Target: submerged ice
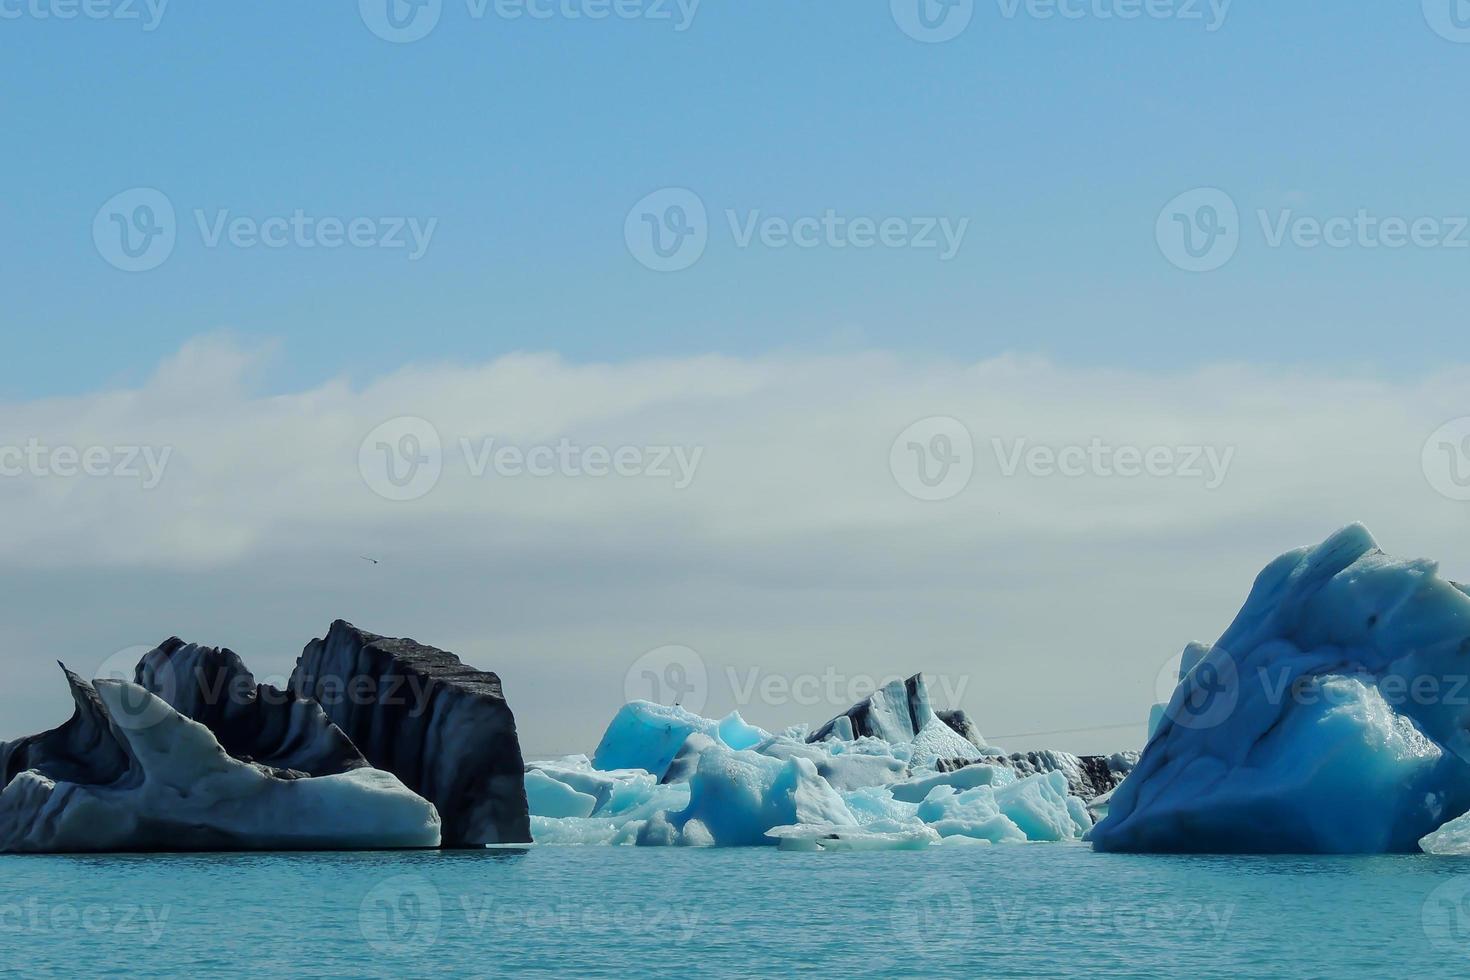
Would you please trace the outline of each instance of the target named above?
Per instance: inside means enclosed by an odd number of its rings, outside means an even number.
[[[1073,794],[1073,780],[1090,768],[1076,757],[1059,752],[1035,765],[988,745],[962,713],[936,714],[921,676],[890,684],[809,735],[804,726],[773,735],[732,714],[721,720],[705,719],[682,708],[635,701],[618,711],[592,757],[576,756],[527,764],[526,783],[535,841],[550,844],[618,844],[694,846],[776,845],[795,850],[913,849],[940,844],[1080,840],[1093,824],[1084,800]]]

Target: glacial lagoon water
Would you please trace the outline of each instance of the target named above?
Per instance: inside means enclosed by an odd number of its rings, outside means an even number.
[[[469,976],[839,976],[843,977],[1200,976],[1464,977],[1470,970],[1470,858],[1418,856],[1330,857],[1175,857],[1096,854],[1083,845],[1031,844],[877,853],[792,853],[763,848],[731,850],[537,847],[515,852],[448,852],[0,857],[0,968],[30,976],[403,976],[436,972]]]

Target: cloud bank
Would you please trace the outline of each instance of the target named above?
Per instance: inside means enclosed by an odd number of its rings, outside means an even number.
[[[298,393],[270,393],[271,354],[213,335],[186,345],[139,388],[4,405],[0,451],[0,608],[7,624],[0,738],[55,725],[67,710],[54,659],[89,673],[116,652],[169,636],[235,648],[262,675],[285,675],[301,647],[336,618],[445,647],[502,675],[529,752],[589,751],[618,704],[645,684],[669,683],[715,715],[733,708],[766,727],[827,719],[873,681],[920,670],[1008,748],[1050,745],[1084,751],[1138,746],[1158,671],[1191,639],[1211,640],[1226,626],[1258,569],[1278,553],[1360,519],[1394,552],[1440,558],[1451,577],[1470,578],[1470,504],[1451,499],[1422,463],[1427,439],[1448,420],[1469,415],[1470,369],[1411,379],[1314,375],[1235,365],[1171,374],[1070,367],[1014,355],[965,364],[884,354],[718,356],[575,365],[550,354],[514,354],[481,365],[418,364],[359,385],[338,379]]]

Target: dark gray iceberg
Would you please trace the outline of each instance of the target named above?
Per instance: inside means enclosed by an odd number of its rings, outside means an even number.
[[[136,669],[135,682],[187,717],[208,727],[231,757],[280,770],[314,776],[328,775],[365,767],[370,763],[316,703],[270,685],[260,684],[232,650],[190,644],[173,637],[143,657]]]
[[[7,786],[21,771],[36,770],[51,779],[84,784],[103,784],[115,781],[129,768],[130,760],[112,732],[107,713],[94,687],[60,663],[74,702],[74,714],[64,725],[47,732],[0,744],[0,787]]]
[[[455,655],[405,639],[384,638],[337,620],[324,638],[312,641],[302,653],[289,683],[294,694],[315,701],[373,766],[391,773],[438,809],[443,825],[443,847],[460,847],[531,842],[529,812],[524,784],[524,763],[513,716],[496,674],[467,667]]]

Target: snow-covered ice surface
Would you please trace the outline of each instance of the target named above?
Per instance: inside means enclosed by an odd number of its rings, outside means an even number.
[[[1470,683],[1470,595],[1438,576],[1435,562],[1393,559],[1381,552],[1366,528],[1353,524],[1316,547],[1291,551],[1262,571],[1236,620],[1212,647],[1191,646],[1180,679],[1133,774],[1112,793],[1105,816],[1089,834],[1095,849],[1114,851],[1368,853],[1417,851],[1422,837],[1431,849],[1456,847],[1470,829],[1453,824],[1438,835],[1430,832],[1470,810]]]
[[[528,763],[526,780],[534,840],[544,844],[618,844],[697,846],[777,845],[796,850],[906,850],[942,844],[1080,840],[1092,825],[1083,801],[1069,794],[1069,777],[1060,770],[1019,777],[1002,759],[983,760],[979,733],[965,738],[933,712],[921,677],[893,683],[824,726],[808,742],[804,726],[773,735],[747,723],[736,713],[715,722],[679,708],[638,701],[619,710],[591,759],[579,756]],[[1075,757],[1058,754],[1059,763],[1077,768]]]

